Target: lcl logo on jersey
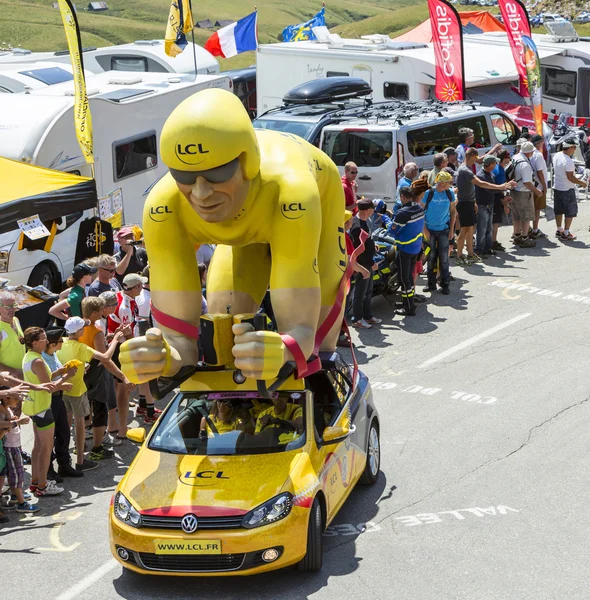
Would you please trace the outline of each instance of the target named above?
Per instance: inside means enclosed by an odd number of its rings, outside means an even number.
[[[208,154],[209,150],[205,149],[201,143],[195,144],[187,144],[185,145],[177,143],[175,147],[175,154],[178,159],[185,164],[190,165],[197,165],[205,161],[205,157],[201,156]]]
[[[306,210],[301,203],[281,203],[281,212],[284,217],[291,220],[295,220],[300,218],[304,216],[303,214]]]
[[[168,206],[159,206],[155,207],[150,207],[149,216],[152,221],[157,222],[162,222],[168,219],[169,215],[173,213]]]

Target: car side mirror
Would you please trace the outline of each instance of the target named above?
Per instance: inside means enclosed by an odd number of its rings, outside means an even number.
[[[146,430],[142,426],[138,428],[133,428],[128,430],[126,435],[128,439],[135,443],[139,444],[143,444],[145,440],[146,436]]]
[[[345,440],[349,436],[351,432],[350,428],[346,427],[334,426],[326,427],[322,435],[322,441],[323,445],[333,444],[338,443]]]

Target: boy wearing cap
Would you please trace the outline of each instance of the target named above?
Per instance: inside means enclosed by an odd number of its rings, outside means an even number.
[[[437,276],[436,267],[439,263],[441,286],[441,292],[445,295],[449,294],[450,275],[449,264],[449,243],[454,233],[454,224],[456,216],[456,200],[451,187],[453,180],[452,176],[446,171],[442,171],[437,174],[435,181],[435,187],[426,193],[423,200],[425,215],[425,222],[424,235],[431,249],[428,258],[428,285],[423,291],[436,291],[436,282]]]
[[[530,140],[535,149],[531,158],[531,164],[535,172],[537,181],[537,189],[541,192],[541,196],[535,195],[534,200],[535,213],[533,221],[533,226],[528,236],[533,239],[548,237],[539,228],[540,212],[546,208],[546,199],[548,187],[548,174],[547,165],[543,154],[544,140],[543,135],[535,134]]]
[[[131,227],[122,227],[117,234],[117,240],[121,249],[114,255],[117,264],[115,274],[118,281],[121,282],[126,274],[133,273],[141,273],[148,263],[147,252],[145,248],[136,246],[133,242],[135,241],[135,233]]]
[[[492,248],[493,242],[493,221],[495,197],[497,192],[492,189],[475,186],[475,193],[476,201],[478,208],[477,215],[476,238],[476,254],[482,257],[486,257],[495,254]],[[482,166],[478,171],[477,175],[480,180],[485,181],[490,184],[496,184],[493,172],[498,162],[497,158],[493,156],[484,156]]]
[[[553,158],[553,171],[554,175],[553,184],[554,210],[557,228],[556,236],[565,241],[572,241],[576,239],[570,231],[573,218],[577,216],[578,209],[576,195],[576,185],[586,188],[586,183],[575,176],[575,164],[573,158],[578,142],[576,138],[569,138],[562,143],[562,151],[555,154]],[[562,226],[562,220],[565,215],[565,230]]]
[[[86,416],[90,414],[90,409],[86,385],[84,381],[85,364],[95,359],[103,363],[108,362],[112,357],[118,343],[124,341],[124,335],[120,332],[116,334],[114,339],[116,343],[111,344],[105,353],[98,352],[79,341],[83,334],[86,321],[80,317],[69,317],[65,324],[65,330],[69,337],[63,344],[57,355],[61,363],[65,365],[68,361],[75,360],[79,361],[84,365],[77,369],[76,373],[71,379],[72,388],[63,394],[63,401],[67,412],[70,427],[73,419],[75,426],[75,442],[77,453],[77,459],[76,470],[81,472],[96,468],[99,464],[86,459],[84,455],[85,449],[85,430],[84,421]]]

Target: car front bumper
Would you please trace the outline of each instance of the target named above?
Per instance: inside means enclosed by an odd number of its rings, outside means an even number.
[[[142,528],[134,528],[120,521],[110,507],[110,542],[112,555],[125,567],[138,573],[179,576],[214,576],[248,575],[274,570],[291,565],[302,559],[306,552],[307,528],[310,509],[294,506],[289,515],[277,523],[253,529],[225,530],[210,530],[188,534],[177,530]],[[215,540],[221,541],[221,554],[184,553],[177,549],[172,553],[156,553],[156,540],[170,542],[170,549],[177,543],[209,542]],[[264,561],[261,554],[268,549],[275,549],[279,556],[271,562]]]

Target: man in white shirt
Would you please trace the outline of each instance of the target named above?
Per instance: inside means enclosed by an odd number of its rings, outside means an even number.
[[[531,158],[531,163],[536,175],[537,183],[536,188],[541,192],[541,196],[535,195],[534,199],[535,215],[533,221],[533,226],[528,236],[533,239],[548,237],[539,228],[540,212],[546,208],[546,200],[548,185],[548,174],[547,165],[543,153],[544,143],[544,139],[542,135],[536,134],[531,139],[535,149]]]
[[[553,158],[553,171],[554,175],[553,184],[554,210],[557,228],[556,236],[565,241],[572,241],[576,239],[570,231],[571,224],[578,211],[575,187],[578,185],[585,188],[586,183],[575,176],[575,164],[572,157],[575,152],[578,142],[576,138],[569,138],[562,143],[562,151],[555,154]],[[562,219],[565,215],[565,230],[562,226]]]
[[[534,219],[535,211],[533,196],[540,196],[541,192],[536,188],[533,182],[534,176],[533,168],[530,161],[534,151],[534,147],[531,142],[527,141],[522,144],[520,152],[513,157],[513,161],[515,165],[514,178],[516,186],[511,195],[512,199],[510,206],[513,218],[514,236],[514,245],[526,248],[533,247],[536,245],[535,241],[529,238],[529,230],[531,221]]]

